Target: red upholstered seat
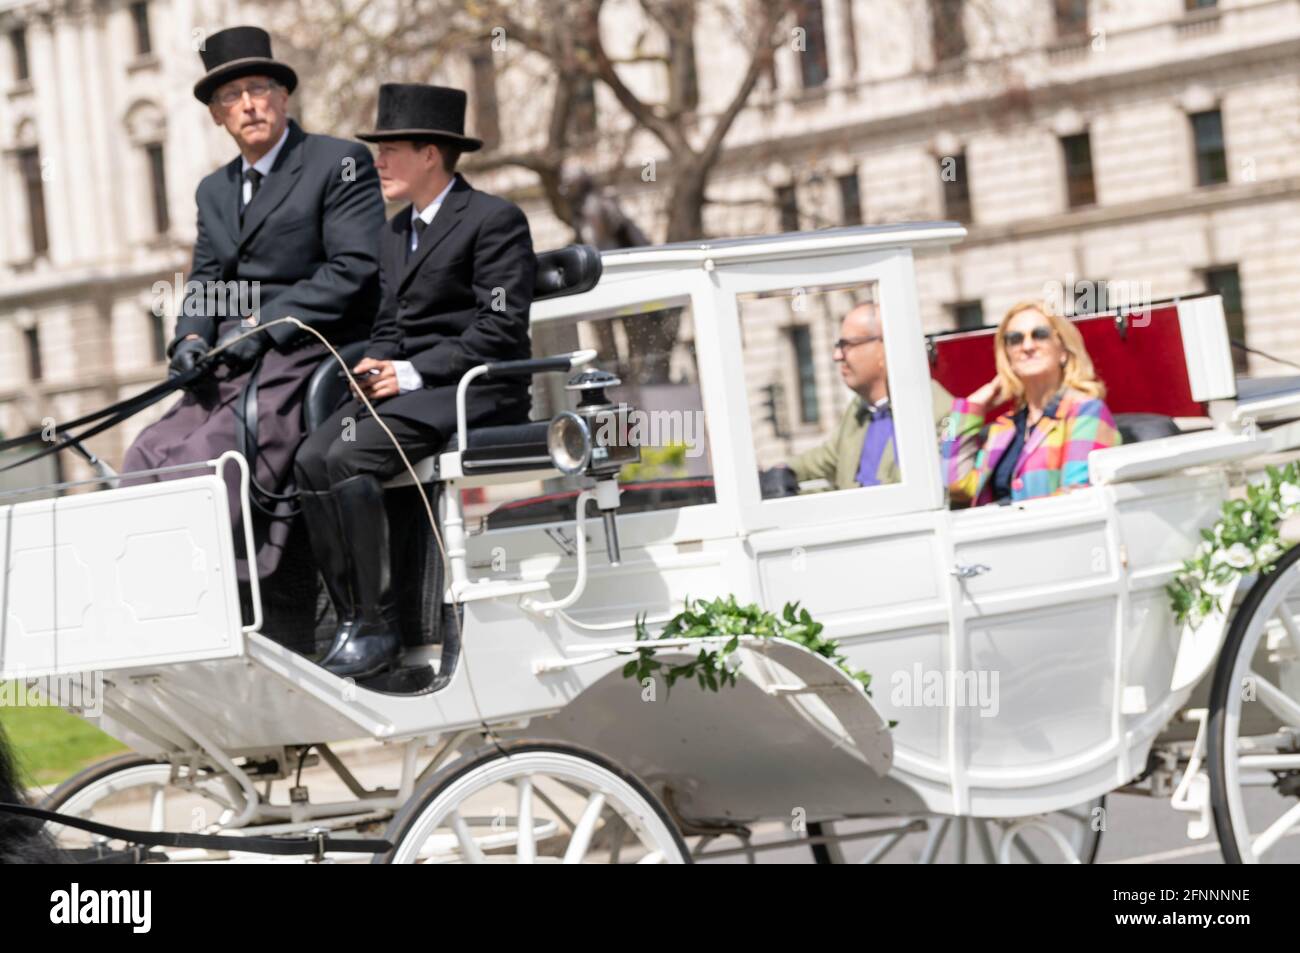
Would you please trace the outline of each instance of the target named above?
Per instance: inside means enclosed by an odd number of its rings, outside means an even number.
[[[1176,302],[1168,302],[1150,305],[1148,311],[1124,312],[1118,321],[1116,312],[1074,318],[1100,378],[1107,387],[1106,403],[1114,415],[1137,413],[1179,417],[1205,416],[1205,404],[1192,399]],[[996,371],[994,355],[994,327],[972,331],[947,332],[930,337],[930,374],[955,396],[965,396],[991,379]],[[990,420],[1011,405],[989,409]]]

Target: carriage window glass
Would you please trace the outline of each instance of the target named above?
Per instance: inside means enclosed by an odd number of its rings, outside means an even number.
[[[539,357],[585,348],[597,349],[596,367],[617,374],[622,384],[606,391],[614,401],[628,404],[636,411],[629,424],[642,449],[640,462],[624,467],[618,476],[622,489],[620,515],[677,508],[715,502],[712,465],[694,344],[694,322],[689,303],[667,305],[610,317],[549,321],[532,327],[532,353]],[[463,491],[468,526],[482,530],[573,520],[580,477],[558,477],[525,484],[515,483]],[[533,377],[532,420],[544,420],[576,405],[576,395],[565,391],[566,374]]]
[[[875,282],[833,286],[809,286],[745,294],[738,296],[748,395],[762,492],[765,499],[899,483],[902,476],[897,456],[883,333],[888,317],[878,306],[878,287]]]

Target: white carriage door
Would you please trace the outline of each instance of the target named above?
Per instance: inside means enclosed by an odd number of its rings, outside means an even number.
[[[719,265],[714,269],[719,360],[725,371],[728,445],[734,457],[739,503],[744,527],[748,532],[810,524],[837,523],[853,517],[889,516],[933,510],[943,507],[943,490],[938,473],[936,426],[911,254],[907,247]],[[882,485],[818,493],[815,485],[793,497],[761,499],[758,472],[786,462],[830,439],[854,395],[841,378],[833,350],[846,312],[865,301],[876,306],[883,341],[855,345],[862,348],[884,347],[900,480]]]
[[[909,252],[897,248],[879,252],[723,266],[714,271],[719,288],[720,336],[734,335],[734,345],[724,350],[728,373],[729,427],[756,593],[766,609],[778,611],[796,601],[825,626],[824,634],[838,640],[850,664],[873,674],[872,703],[886,719],[894,719],[895,777],[905,782],[893,803],[899,812],[950,809],[951,787],[947,716],[942,707],[910,707],[902,713],[891,702],[891,684],[918,665],[928,671],[948,668],[951,602],[942,561],[946,520],[939,483],[935,418]],[[844,334],[845,315],[866,301],[874,304],[883,342],[863,340],[859,352],[878,362],[884,345],[898,472],[880,485],[862,486],[838,476],[802,480],[799,495],[761,499],[758,472],[796,461],[804,454],[834,440],[855,395],[841,375],[835,342]],[[861,446],[852,448],[851,469],[860,464]]]
[[[1124,584],[1114,510],[1101,488],[1087,488],[1067,495],[1002,506],[991,505],[950,513],[952,561],[948,578],[955,611],[952,651],[953,680],[946,687],[952,726],[952,757],[959,811],[983,816],[1020,815],[1074,805],[1123,783],[1125,753],[1120,722]]]
[[[825,627],[822,635],[836,640],[849,665],[872,674],[871,703],[884,719],[893,721],[894,767],[890,776],[907,786],[897,794],[896,814],[920,810],[952,811],[951,725],[946,706],[925,693],[925,675],[950,669],[951,602],[942,566],[946,512],[931,511],[894,517],[850,517],[838,522],[755,532],[748,537],[760,602],[766,609],[780,611],[786,603],[797,602]]]

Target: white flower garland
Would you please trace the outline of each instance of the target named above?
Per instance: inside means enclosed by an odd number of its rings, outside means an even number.
[[[1248,485],[1245,498],[1224,501],[1221,516],[1212,529],[1201,530],[1202,541],[1167,588],[1178,623],[1190,622],[1194,629],[1208,616],[1222,610],[1218,600],[1236,578],[1253,573],[1268,572],[1276,561],[1298,541],[1283,532],[1283,521],[1300,516],[1300,462],[1292,462],[1281,468],[1268,466],[1265,481]]]

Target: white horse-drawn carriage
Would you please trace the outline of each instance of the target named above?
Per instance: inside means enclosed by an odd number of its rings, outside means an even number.
[[[846,229],[605,253],[599,282],[577,255],[532,310],[534,353],[563,356],[479,373],[534,373],[535,402],[549,421],[467,432],[393,484],[423,490],[408,522],[433,559],[408,559],[402,571],[418,583],[403,678],[359,685],[337,678],[278,636],[256,579],[241,598],[232,532],[223,473],[247,469],[232,453],[178,480],[11,502],[0,508],[0,678],[102,672],[101,705],[84,715],[135,751],[72,777],[44,805],[65,815],[142,828],[253,838],[319,836],[323,856],[352,837],[388,840],[375,861],[682,862],[798,843],[831,860],[861,838],[877,861],[910,836],[928,860],[1092,859],[1105,819],[1101,798],[1118,788],[1170,794],[1201,837],[1216,827],[1228,859],[1266,859],[1300,820],[1300,546],[1222,596],[1223,609],[1193,627],[1176,623],[1165,588],[1242,477],[1300,445],[1300,393],[1239,399],[1220,302],[1209,296],[1092,320],[1088,341],[1116,410],[1147,413],[1124,445],[1091,454],[1091,487],[1007,506],[949,510],[941,476],[929,379],[948,376],[953,392],[992,373],[990,331],[925,338],[918,311],[912,249],[960,241],[960,226],[941,224]],[[867,295],[880,306],[902,479],[887,485],[764,499],[758,472],[818,439],[848,395],[823,372],[844,306]],[[652,630],[691,597],[727,594],[772,609],[801,601],[854,665],[876,677],[870,697],[839,666],[791,641],[742,638],[737,683],[718,692],[625,679],[640,616]],[[631,448],[598,425],[630,411],[679,429]],[[342,384],[333,365],[321,370],[308,414],[328,414]],[[254,858],[223,845],[170,849],[170,860]],[[657,653],[694,655],[709,638],[657,641]],[[65,845],[107,837],[52,824]],[[302,785],[303,767],[325,763],[335,778]]]

